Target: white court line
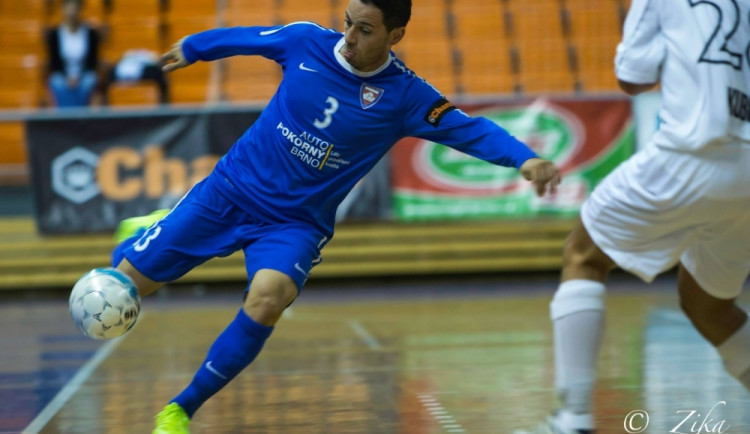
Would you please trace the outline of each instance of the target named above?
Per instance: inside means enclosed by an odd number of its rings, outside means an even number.
[[[432,394],[423,394],[418,396],[418,397],[422,404],[436,421],[449,433],[465,433],[466,431],[444,407],[440,403]]]
[[[22,432],[22,434],[34,434],[40,432],[77,391],[81,386],[91,375],[101,363],[105,360],[121,341],[124,337],[120,337],[108,341],[97,350],[94,355],[76,374],[57,394],[53,399],[31,422]]]
[[[369,333],[359,321],[355,320],[351,320],[349,324],[352,329],[365,343],[370,349],[378,350],[382,349],[377,339]]]

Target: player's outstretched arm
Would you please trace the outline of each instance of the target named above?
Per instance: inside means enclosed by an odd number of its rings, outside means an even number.
[[[170,72],[187,66],[190,64],[185,59],[182,47],[185,37],[174,43],[169,51],[161,56],[162,68],[163,72]]]
[[[559,168],[551,161],[540,158],[530,158],[522,164],[519,170],[524,178],[530,181],[534,184],[535,189],[538,196],[542,196],[547,192],[554,195],[557,191],[557,187],[561,181],[561,176]]]

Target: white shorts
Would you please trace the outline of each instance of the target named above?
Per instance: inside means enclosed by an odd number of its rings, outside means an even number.
[[[729,299],[739,295],[750,270],[750,147],[738,145],[734,148],[691,154],[651,147],[638,153],[622,164],[605,178],[583,205],[580,215],[584,225],[594,242],[620,267],[650,282],[660,273],[681,262],[706,292],[715,297]]]

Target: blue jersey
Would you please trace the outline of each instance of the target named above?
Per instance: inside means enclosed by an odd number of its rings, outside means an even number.
[[[332,235],[337,207],[353,187],[399,139],[413,136],[437,142],[492,163],[515,168],[536,154],[489,119],[471,117],[459,110],[434,88],[407,68],[392,54],[383,66],[372,72],[357,71],[338,53],[345,41],[341,33],[305,21],[284,26],[266,27],[242,27],[215,29],[190,36],[183,42],[183,52],[187,62],[208,61],[236,55],[259,55],[275,61],[283,67],[284,77],[277,91],[260,116],[217,164],[214,174],[220,181],[220,189],[236,204],[257,218],[273,222],[306,222],[314,225],[325,234]]]

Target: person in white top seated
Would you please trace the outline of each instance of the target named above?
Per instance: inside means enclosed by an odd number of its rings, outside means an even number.
[[[85,24],[81,19],[81,12],[83,5],[83,0],[63,0],[63,20],[59,26],[49,30],[46,37],[49,63],[49,72],[48,83],[55,105],[59,107],[76,107],[88,105],[98,83],[97,71],[99,59],[99,36],[96,30]]]

